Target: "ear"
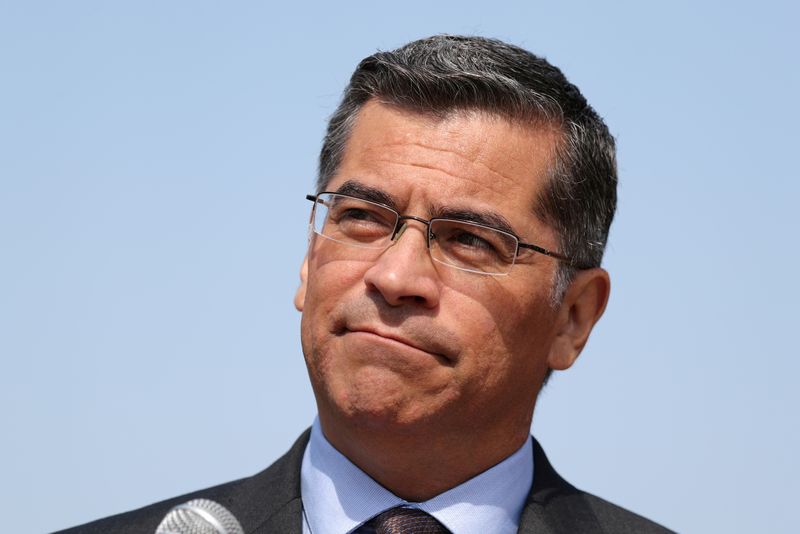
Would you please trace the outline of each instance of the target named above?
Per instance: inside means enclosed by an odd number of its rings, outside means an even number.
[[[610,289],[610,279],[608,274],[604,269],[595,268],[580,271],[575,275],[563,298],[558,314],[556,329],[556,336],[548,357],[548,364],[551,369],[558,370],[565,370],[572,366],[577,359],[587,341],[593,327],[603,314],[609,297]]]
[[[294,299],[294,304],[297,310],[301,312],[303,311],[307,287],[308,271],[308,256],[306,255],[303,261],[300,272],[300,284],[296,292]]]

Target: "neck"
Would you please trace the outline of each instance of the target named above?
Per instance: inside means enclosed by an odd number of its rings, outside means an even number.
[[[470,479],[504,460],[520,448],[527,438],[530,420],[518,426],[519,430],[510,433],[507,429],[498,429],[494,432],[460,432],[450,429],[443,429],[441,425],[410,425],[406,426],[353,424],[320,414],[320,422],[324,435],[334,447],[368,475],[397,496],[411,502],[420,502],[428,500]]]

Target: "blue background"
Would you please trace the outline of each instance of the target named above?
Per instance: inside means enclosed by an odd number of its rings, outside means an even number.
[[[53,530],[259,471],[287,449],[316,413],[299,346],[299,317],[291,303],[306,242],[307,192],[311,192],[322,132],[354,65],[365,55],[435,33],[468,33],[498,37],[544,55],[566,72],[609,123],[619,142],[620,203],[606,258],[614,286],[608,310],[575,368],[555,377],[540,399],[533,427],[559,471],[575,484],[686,533],[796,533],[796,499],[800,495],[798,359],[798,171],[798,9],[790,1],[543,2],[264,3],[195,1],[114,2],[0,1],[0,498],[4,532],[29,533]]]

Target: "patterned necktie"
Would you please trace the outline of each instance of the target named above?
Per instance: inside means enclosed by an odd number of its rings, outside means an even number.
[[[451,534],[444,526],[432,516],[425,512],[414,508],[396,507],[383,512],[366,523],[357,530],[357,534]]]

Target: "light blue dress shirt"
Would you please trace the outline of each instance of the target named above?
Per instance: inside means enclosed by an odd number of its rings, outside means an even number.
[[[304,511],[303,530],[305,534],[348,534],[371,518],[388,509],[401,505],[416,507],[432,515],[454,534],[512,534],[517,532],[520,517],[533,480],[532,440],[530,436],[520,449],[500,463],[471,479],[429,500],[419,503],[411,503],[396,496],[371,478],[332,446],[324,436],[317,418],[312,427],[310,440],[304,454],[301,471],[301,494]]]

